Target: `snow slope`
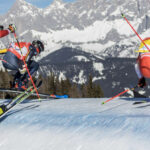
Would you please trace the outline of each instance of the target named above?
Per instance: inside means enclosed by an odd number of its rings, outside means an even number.
[[[150,122],[150,104],[148,103],[140,105],[132,105],[135,99],[129,98],[121,98],[113,100],[106,104],[102,106],[101,102],[107,99],[73,99],[51,100],[44,100],[41,102],[35,101],[27,101],[24,103],[17,105],[13,110],[9,112],[7,116],[1,119],[0,126],[0,138],[1,136],[0,145],[0,149],[3,150],[69,150],[139,150],[150,150],[150,144],[149,140],[150,136],[150,132],[149,128]]]

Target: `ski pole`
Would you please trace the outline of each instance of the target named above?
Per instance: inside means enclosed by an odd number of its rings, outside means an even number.
[[[135,33],[138,37],[148,50],[149,52],[150,50],[150,49],[142,39],[133,27],[127,19],[123,13],[121,14],[122,16],[126,21]]]
[[[139,86],[135,86],[134,88],[131,88],[124,91],[120,93],[115,96],[114,96],[111,98],[103,102],[102,101],[102,105],[116,98],[117,97],[118,97],[123,94],[131,90],[132,91]]]
[[[0,60],[6,63],[9,63],[5,60],[0,58]]]
[[[36,92],[39,99],[40,101],[40,97],[36,87],[33,80],[28,68],[22,53],[21,47],[18,39],[15,32],[14,31],[14,36],[16,40],[20,50],[23,61],[26,69],[30,78],[34,88]]]

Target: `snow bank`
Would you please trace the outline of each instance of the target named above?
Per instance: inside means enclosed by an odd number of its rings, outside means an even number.
[[[102,100],[103,101],[107,99],[64,99],[60,100],[45,100],[41,102],[35,101],[26,101],[26,103],[20,104],[10,112],[6,117],[1,120],[0,125],[1,140],[0,141],[0,150],[8,150],[12,149],[19,150],[35,150],[39,149],[46,150],[92,150],[132,150],[149,150],[150,146],[149,140],[150,134],[149,126],[150,122],[150,115],[149,103],[141,105],[132,105],[134,99],[115,99],[104,105],[101,105]]]

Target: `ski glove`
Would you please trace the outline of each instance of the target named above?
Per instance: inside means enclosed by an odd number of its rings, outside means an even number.
[[[4,28],[1,24],[0,26],[0,30],[3,30]]]
[[[16,26],[14,24],[10,24],[8,28],[8,30],[12,33],[14,33],[16,30]]]
[[[22,67],[22,69],[19,69],[20,73],[21,75],[22,73],[22,75],[26,73],[26,68],[24,64]]]
[[[146,86],[146,81],[144,77],[143,77],[139,79],[138,85],[141,89],[142,88]]]

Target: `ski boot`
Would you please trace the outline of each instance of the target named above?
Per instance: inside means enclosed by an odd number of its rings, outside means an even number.
[[[18,86],[19,80],[15,79],[17,80],[14,80],[12,83],[10,80],[10,88],[17,89],[18,89]]]
[[[24,81],[20,81],[18,84],[18,90],[23,91],[24,91],[28,88],[27,83],[29,82]]]
[[[2,104],[4,105],[0,105],[0,117],[5,111],[6,113],[7,109],[6,105]]]

